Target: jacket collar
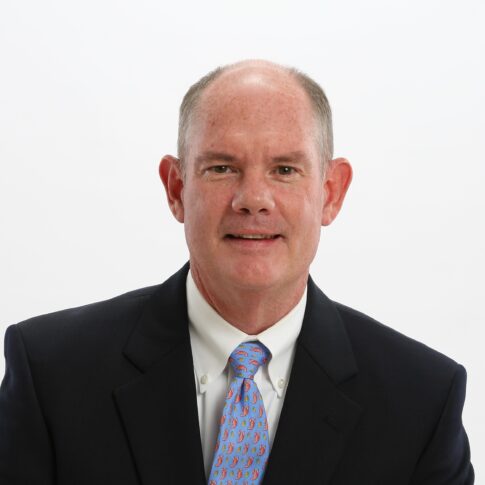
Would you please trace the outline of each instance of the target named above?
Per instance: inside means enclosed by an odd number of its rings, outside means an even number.
[[[145,372],[162,359],[174,348],[187,342],[189,338],[187,306],[186,301],[186,279],[190,263],[186,263],[180,270],[158,287],[147,303],[141,316],[122,353],[141,371]]]
[[[298,341],[319,366],[329,377],[336,386],[357,373],[357,367],[349,338],[342,320],[335,304],[316,286],[311,277],[308,279],[308,299],[302,329]]]

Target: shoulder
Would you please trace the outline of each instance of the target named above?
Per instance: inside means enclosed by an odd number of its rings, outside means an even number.
[[[440,390],[445,394],[455,379],[465,382],[466,372],[462,366],[442,353],[418,341],[395,330],[356,310],[334,302],[348,335],[360,374],[366,379],[382,383],[394,382],[403,389],[420,393],[422,397],[431,396]]]
[[[336,308],[352,341],[353,347],[359,352],[367,350],[377,351],[381,354],[394,357],[393,360],[408,356],[419,362],[424,358],[429,364],[438,363],[442,363],[442,365],[452,367],[458,364],[448,357],[436,350],[412,338],[401,333],[387,325],[382,323],[363,313],[340,303],[334,302]]]
[[[179,315],[180,308],[185,307],[185,283],[188,270],[188,263],[176,273],[162,283],[128,292],[110,299],[35,317],[11,326],[7,331],[5,339],[6,345],[14,341],[13,334],[17,336],[14,340],[23,344],[32,363],[48,363],[49,368],[57,363],[85,360],[105,359],[109,356],[121,356],[121,352],[140,321],[153,316],[156,329],[165,325],[165,321],[173,314]],[[146,332],[151,333],[153,329],[151,328]]]
[[[62,353],[62,356],[73,355],[81,349],[86,350],[106,349],[107,342],[122,346],[131,332],[134,325],[142,313],[146,303],[161,285],[156,285],[128,292],[106,300],[38,316],[26,320],[12,326],[11,331],[15,328],[19,334],[28,352],[35,359],[49,356],[53,359]],[[6,342],[8,337],[9,327],[6,337]]]

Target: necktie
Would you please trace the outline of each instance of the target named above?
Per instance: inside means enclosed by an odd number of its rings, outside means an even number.
[[[231,382],[220,422],[220,427],[208,485],[257,485],[262,483],[265,468],[269,453],[268,424],[262,398],[258,388],[253,379],[259,367],[266,362],[270,356],[269,350],[262,344],[258,342],[246,342],[239,345],[231,354],[229,361],[234,371],[234,378]]]

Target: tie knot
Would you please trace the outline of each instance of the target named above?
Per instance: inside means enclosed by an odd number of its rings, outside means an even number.
[[[269,350],[260,342],[253,341],[251,342],[246,342],[239,345],[231,354],[229,360],[237,377],[253,379],[259,367],[267,362],[270,355]]]

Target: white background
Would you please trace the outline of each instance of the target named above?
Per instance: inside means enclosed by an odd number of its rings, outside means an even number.
[[[485,408],[483,343],[485,168],[484,118],[485,108],[485,9],[483,0],[390,2],[383,0],[279,1],[271,0],[164,2],[157,0],[127,1],[3,0],[0,6],[0,337],[8,325],[38,314],[111,297],[122,292],[160,282],[179,268],[187,258],[182,226],[171,219],[157,174],[158,159],[165,153],[175,154],[178,104],[190,84],[217,65],[245,58],[264,58],[301,68],[323,84],[334,110],[336,156],[345,156],[354,164],[354,180],[343,211],[332,226],[324,230],[320,250],[311,270],[315,280],[330,297],[348,304],[456,359],[468,369],[468,394],[463,418],[472,444],[472,457],[479,476],[485,453]]]

